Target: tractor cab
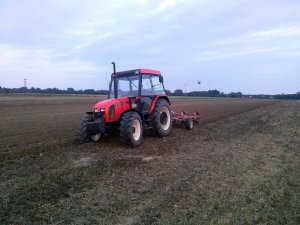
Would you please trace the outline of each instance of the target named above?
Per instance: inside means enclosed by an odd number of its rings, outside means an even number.
[[[145,96],[149,97],[154,96],[160,96],[165,95],[165,91],[163,83],[163,78],[160,72],[156,70],[144,69],[135,69],[137,70],[132,70],[121,72],[113,73],[112,78],[110,84],[110,89],[108,98],[118,98],[126,96],[127,97],[141,97]]]

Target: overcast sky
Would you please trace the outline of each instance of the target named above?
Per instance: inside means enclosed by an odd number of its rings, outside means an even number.
[[[257,94],[295,93],[300,90],[300,0],[152,0],[113,0],[109,1],[95,0],[0,0],[0,87],[23,87],[23,78],[27,79],[28,87],[56,87],[64,89],[71,87],[78,89],[107,89],[107,83],[112,71],[110,62],[115,61],[118,71],[137,68],[148,68],[160,70],[165,77],[165,88],[172,90],[187,87],[187,91],[217,89],[226,93],[232,91]],[[196,84],[199,79],[202,85]]]

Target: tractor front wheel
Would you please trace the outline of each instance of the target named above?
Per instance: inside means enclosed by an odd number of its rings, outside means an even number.
[[[126,112],[122,117],[120,123],[120,140],[123,144],[131,147],[135,147],[141,144],[143,135],[143,127],[141,119],[138,113],[136,112]]]
[[[152,113],[151,116],[152,124],[154,133],[158,136],[161,137],[165,137],[169,135],[171,131],[172,127],[172,115],[169,103],[167,101],[163,99],[159,99],[156,103]]]
[[[82,119],[79,128],[79,138],[81,143],[87,143],[93,141],[99,141],[101,137],[101,133],[96,133],[98,134],[91,135],[88,129],[88,123],[93,122],[94,120],[93,116],[89,114],[86,114]]]

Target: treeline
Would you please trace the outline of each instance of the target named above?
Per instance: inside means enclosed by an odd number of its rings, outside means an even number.
[[[8,88],[0,87],[0,93],[4,93],[8,94],[11,93],[23,93],[50,94],[81,94],[100,95],[108,95],[108,91],[106,90],[98,90],[90,89],[80,90],[76,90],[73,88],[68,88],[65,90],[60,89],[56,88],[48,88],[44,89],[38,88],[33,88],[35,87],[29,88],[24,87],[18,88]]]
[[[177,96],[189,96],[208,97],[221,97],[240,98],[247,98],[266,99],[300,99],[300,92],[298,92],[295,94],[286,94],[268,95],[263,94],[253,95],[245,95],[240,92],[231,92],[226,94],[215,89],[216,90],[202,91],[193,91],[188,93],[184,93],[182,89],[177,89],[170,95]]]
[[[187,93],[182,93],[184,92],[180,89],[178,89],[174,91],[173,95],[176,96],[188,96],[211,97],[227,97],[238,98],[242,98],[243,96],[244,95],[240,92],[231,92],[227,94],[226,94],[215,89],[216,90],[202,91],[194,91]]]
[[[170,90],[166,90],[166,94],[170,96],[183,96],[206,97],[219,97],[242,98],[247,98],[270,99],[300,99],[300,91],[295,94],[289,94],[267,95],[262,94],[256,95],[245,95],[240,92],[231,92],[226,94],[217,90],[199,91],[193,91],[188,93],[184,93],[182,89],[178,89],[173,92],[173,94]],[[22,88],[6,88],[0,86],[0,93],[4,93],[7,94],[12,93],[16,93],[49,94],[78,94],[101,95],[108,95],[108,90],[98,90],[90,89],[80,90],[76,90],[73,88],[68,88],[64,90],[56,88],[48,88],[44,89],[31,87],[33,88],[20,87]]]

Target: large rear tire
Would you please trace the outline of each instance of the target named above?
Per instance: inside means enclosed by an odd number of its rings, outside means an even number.
[[[93,135],[92,136],[88,130],[88,123],[93,122],[94,120],[93,116],[90,114],[85,114],[85,115],[82,119],[79,128],[79,138],[81,143],[87,143],[93,141],[99,141],[101,137],[101,133],[98,133]]]
[[[171,132],[172,126],[172,115],[169,103],[164,99],[158,99],[152,113],[151,114],[151,120],[153,128],[154,133],[159,137],[164,137],[168,136]]]
[[[143,125],[140,117],[138,113],[136,112],[126,112],[122,117],[120,123],[120,140],[124,145],[132,147],[135,147],[141,144],[143,135]]]

